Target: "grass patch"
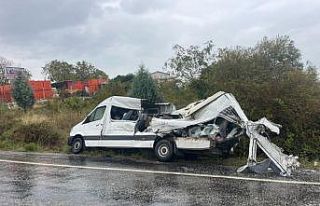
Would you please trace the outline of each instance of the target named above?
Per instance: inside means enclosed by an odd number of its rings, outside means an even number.
[[[26,113],[18,109],[1,109],[0,118],[0,149],[5,150],[34,151],[67,152],[67,145],[66,143],[71,129],[74,125],[82,120],[90,109],[83,100],[74,98],[69,100],[55,100],[37,104],[34,108]],[[67,103],[63,102],[67,101]]]
[[[25,151],[32,152],[38,151],[39,149],[38,148],[39,146],[35,143],[30,143],[25,145],[24,144]]]
[[[60,146],[62,143],[60,134],[56,131],[54,127],[48,123],[46,122],[43,122],[39,123],[22,124],[15,129],[12,136],[13,141],[19,143],[31,144],[36,144],[40,147],[47,148],[54,148]]]
[[[312,160],[304,159],[300,159],[299,161],[301,164],[301,168],[310,169],[320,170],[320,161],[318,160]]]

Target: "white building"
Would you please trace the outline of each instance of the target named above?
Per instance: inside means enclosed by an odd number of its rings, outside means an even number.
[[[20,73],[22,73],[26,75],[27,73],[26,69],[24,68],[19,67],[15,67],[7,66],[9,67],[4,67],[2,73],[2,74],[4,77],[6,79],[10,81],[14,80],[18,75]]]
[[[168,73],[163,72],[159,71],[158,71],[151,73],[151,76],[153,80],[158,81],[163,81],[171,79],[173,79],[173,77]]]

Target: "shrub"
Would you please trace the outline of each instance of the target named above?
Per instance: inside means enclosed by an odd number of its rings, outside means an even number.
[[[48,148],[53,148],[57,146],[61,143],[60,135],[56,132],[54,128],[52,127],[47,123],[33,123],[29,124],[25,124],[21,125],[16,129],[15,130],[12,137],[13,141],[18,142],[26,143],[28,144],[33,143],[37,144],[41,147]]]
[[[76,97],[72,97],[65,99],[63,103],[64,103],[64,105],[67,109],[76,110],[80,110],[86,106],[85,102],[82,98]]]
[[[34,152],[32,151],[37,151],[38,149],[38,145],[35,143],[29,143],[30,144],[26,144],[24,147],[25,150],[27,151]]]
[[[60,134],[64,137],[68,137],[70,130],[74,125],[78,123],[82,120],[84,119],[85,115],[83,112],[73,111],[69,111],[64,113],[54,114],[50,115],[49,118],[54,128],[57,128],[60,132]]]
[[[57,113],[55,112],[60,112],[61,110],[62,105],[61,104],[61,100],[57,99],[55,99],[47,101],[46,105],[46,109],[48,110]]]
[[[2,115],[2,113],[7,112],[9,110],[7,105],[5,103],[1,102],[0,103],[0,115]]]
[[[10,112],[2,112],[0,116],[0,123],[1,121],[0,128],[0,136],[3,136],[6,131],[10,130],[16,126],[21,122],[15,118],[17,115],[17,113],[13,111],[8,111]]]

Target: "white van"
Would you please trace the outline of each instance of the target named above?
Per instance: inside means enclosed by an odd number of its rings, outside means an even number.
[[[68,142],[73,153],[78,153],[87,147],[127,148],[149,148],[154,149],[156,157],[161,161],[170,161],[177,150],[209,150],[215,147],[221,149],[222,152],[228,153],[238,142],[238,135],[242,130],[233,123],[227,122],[225,119],[217,118],[218,113],[214,114],[208,119],[198,118],[196,119],[187,117],[185,112],[193,109],[195,103],[191,104],[187,107],[169,114],[158,114],[159,107],[148,104],[143,100],[135,98],[117,96],[113,96],[103,101],[82,121],[72,128]],[[199,108],[206,107],[217,101],[217,110],[222,109],[218,104],[221,104],[217,100],[222,98],[224,93],[219,93],[207,99],[201,105],[195,105]]]
[[[232,94],[220,91],[204,100],[194,102],[179,110],[176,110],[168,104],[164,103],[156,104],[151,104],[143,100],[134,98],[114,96],[103,101],[82,121],[72,128],[68,142],[73,153],[78,153],[87,147],[130,148],[149,148],[153,149],[157,158],[161,161],[167,161],[171,160],[178,150],[215,151],[219,151],[223,154],[228,154],[237,144],[241,136],[247,136],[250,140],[248,161],[246,166],[242,167],[237,171],[242,171],[249,169],[255,172],[264,168],[270,168],[285,176],[290,176],[292,171],[300,165],[296,157],[292,155],[289,156],[283,153],[281,149],[269,141],[267,132],[271,132],[275,134],[279,134],[281,126],[272,122],[264,118],[254,122],[249,120]],[[265,161],[264,166],[257,162],[257,149],[258,147],[266,154],[271,161]]]

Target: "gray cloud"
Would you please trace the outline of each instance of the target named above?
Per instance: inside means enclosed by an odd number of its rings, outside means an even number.
[[[84,59],[98,66],[112,76],[135,71],[139,63],[143,62],[152,70],[161,68],[163,64],[172,54],[172,46],[177,43],[185,45],[200,44],[212,38],[218,47],[241,45],[246,46],[253,45],[264,36],[289,35],[302,51],[305,60],[311,60],[315,65],[320,66],[320,61],[317,55],[320,53],[320,48],[316,43],[320,38],[320,2],[309,0],[302,2],[298,0],[242,1],[233,0],[229,1],[215,0],[198,1],[194,0],[152,0],[58,0],[54,1],[48,0],[12,0],[8,1],[0,0],[0,55],[11,59],[18,64],[30,68],[35,78],[41,78],[41,66],[53,59],[60,59],[72,62]]]
[[[55,1],[47,0],[27,0],[23,1],[17,0],[12,0],[8,1],[0,1],[0,18],[1,22],[0,27],[0,35],[11,40],[35,40],[31,38],[43,32],[62,29],[69,27],[73,27],[84,23],[88,18],[96,5],[84,0],[59,0]]]
[[[174,2],[170,0],[151,0],[153,1],[147,0],[127,0],[125,1],[121,1],[120,5],[123,10],[131,14],[138,14],[136,15],[147,13],[152,13],[158,11],[164,10],[169,8]]]

